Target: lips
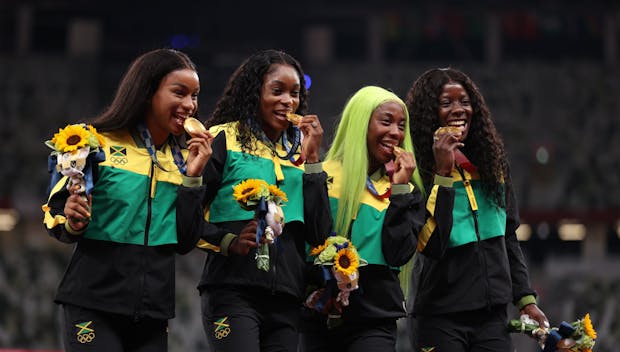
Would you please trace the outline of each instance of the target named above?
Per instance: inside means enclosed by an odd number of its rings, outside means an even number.
[[[397,143],[381,142],[379,145],[383,150],[385,154],[391,156],[393,153],[394,147],[397,146]]]
[[[173,116],[173,120],[175,125],[178,129],[183,130],[183,126],[186,119],[190,117],[190,114],[174,114]]]
[[[453,120],[447,122],[447,126],[455,127],[460,129],[461,133],[463,133],[466,129],[467,125],[467,121],[465,120]]]
[[[287,112],[289,112],[289,110],[277,110],[279,111],[274,111],[274,115],[280,120],[287,120],[286,115],[287,117]]]
[[[184,122],[186,117],[181,116],[177,115],[174,115],[173,119],[177,125],[182,126]]]

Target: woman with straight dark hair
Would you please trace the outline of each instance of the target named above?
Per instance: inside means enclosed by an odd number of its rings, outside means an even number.
[[[132,63],[122,80],[111,105],[91,123],[102,133],[106,160],[94,168],[92,194],[85,198],[79,190],[65,186],[65,178],[52,187],[46,208],[45,223],[50,235],[63,242],[76,244],[75,250],[55,299],[64,309],[64,342],[66,351],[167,351],[168,320],[174,317],[175,289],[175,253],[184,254],[193,249],[199,240],[193,233],[176,231],[176,194],[178,186],[193,181],[183,175],[186,171],[190,174],[211,155],[211,136],[206,132],[200,132],[193,138],[186,141],[183,126],[185,119],[196,114],[199,83],[196,67],[186,54],[174,50],[160,49],[143,54]]]

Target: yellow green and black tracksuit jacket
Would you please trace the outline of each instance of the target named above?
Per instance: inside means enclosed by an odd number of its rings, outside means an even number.
[[[448,241],[442,243],[436,251],[425,251],[430,244],[425,242],[426,235],[434,236],[438,229],[432,230],[435,215],[441,211],[439,203],[434,204],[432,192],[427,203],[430,214],[417,247],[424,255],[417,255],[414,267],[414,280],[417,294],[415,300],[413,313],[423,315],[462,312],[506,304],[512,302],[520,308],[529,303],[535,303],[534,292],[530,286],[526,265],[516,235],[516,230],[519,224],[518,211],[512,189],[504,184],[506,207],[499,207],[483,193],[478,174],[454,169],[450,178],[435,177],[448,186],[453,185],[455,195],[452,213],[452,226]]]
[[[404,299],[398,277],[399,267],[408,262],[416,250],[418,236],[424,224],[425,218],[424,196],[416,186],[408,185],[393,185],[391,196],[387,199],[380,199],[374,196],[367,190],[362,194],[360,208],[352,222],[349,237],[361,257],[367,261],[368,265],[359,267],[359,288],[350,293],[350,305],[343,309],[343,319],[350,320],[372,318],[399,318],[405,315]],[[328,185],[331,211],[330,218],[332,222],[337,211],[341,185],[345,180],[341,178],[341,162],[331,160],[324,163],[324,167],[330,178]],[[390,187],[389,177],[381,170],[372,175],[371,178],[376,190],[382,193]],[[450,190],[442,187],[440,199],[451,198]]]
[[[259,288],[268,292],[289,294],[299,299],[303,297],[305,250],[305,243],[316,245],[323,242],[329,233],[329,225],[318,221],[323,216],[319,214],[329,208],[320,204],[327,204],[326,175],[322,170],[320,163],[295,166],[288,160],[282,160],[263,142],[255,140],[257,150],[251,154],[242,151],[237,139],[238,122],[211,127],[210,131],[215,137],[212,146],[213,153],[203,173],[203,185],[184,186],[179,189],[178,223],[181,232],[199,233],[202,240],[199,247],[207,249],[207,257],[198,290],[224,286],[250,290]],[[284,231],[270,247],[270,268],[267,272],[257,269],[255,255],[251,251],[247,256],[229,255],[228,246],[248,222],[254,218],[254,212],[243,210],[233,198],[233,186],[249,178],[260,179],[277,186],[286,193],[288,200],[282,207],[285,218]],[[286,152],[278,142],[277,153],[285,156]]]
[[[182,182],[182,176],[174,162],[169,144],[165,144],[157,153],[158,162],[167,172],[154,165],[150,156],[137,133],[133,134],[126,130],[120,130],[104,134],[106,160],[95,167],[92,200],[91,220],[84,232],[77,233],[68,227],[64,213],[64,206],[69,194],[66,188],[66,177],[62,178],[51,190],[48,202],[43,208],[45,212],[44,222],[50,235],[63,242],[75,243],[76,247],[66,272],[61,282],[55,299],[57,303],[67,304],[140,318],[169,319],[174,316],[175,264],[175,253],[185,253],[195,248],[198,238],[189,233],[176,235],[176,206],[177,188]]]

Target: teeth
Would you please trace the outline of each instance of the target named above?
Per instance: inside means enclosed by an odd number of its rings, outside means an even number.
[[[447,124],[450,126],[459,127],[462,126],[463,126],[467,123],[463,120],[458,120],[460,121],[452,121]]]

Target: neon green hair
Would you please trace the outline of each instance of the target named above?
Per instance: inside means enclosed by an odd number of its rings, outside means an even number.
[[[395,94],[383,88],[375,86],[366,86],[357,91],[348,101],[344,108],[333,142],[326,156],[326,160],[338,160],[342,165],[341,190],[336,217],[335,229],[337,234],[348,237],[351,220],[359,209],[361,196],[365,190],[365,185],[368,174],[369,159],[367,145],[367,135],[369,122],[372,114],[377,107],[386,102],[395,102],[402,106],[405,114],[405,134],[402,148],[409,152],[414,152],[409,129],[409,115],[405,103]],[[422,184],[417,169],[411,179],[418,188]]]

